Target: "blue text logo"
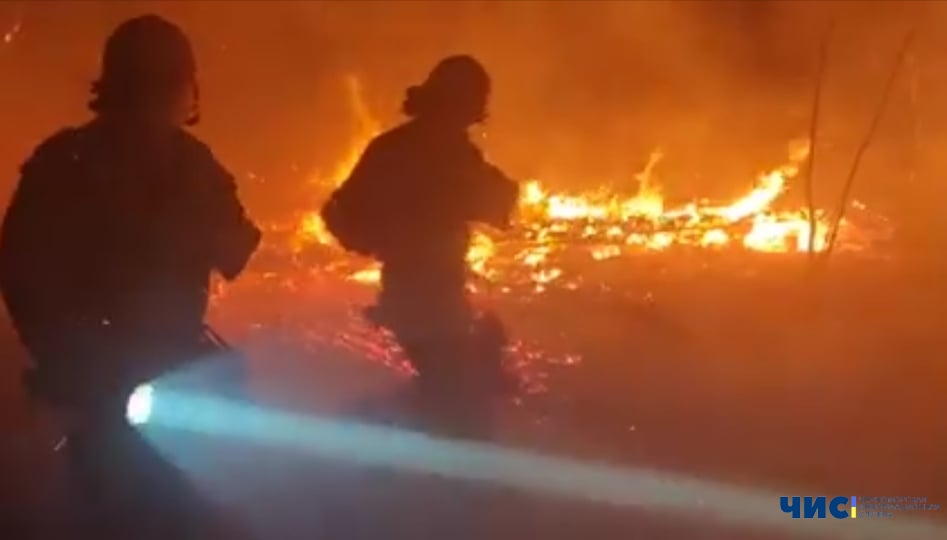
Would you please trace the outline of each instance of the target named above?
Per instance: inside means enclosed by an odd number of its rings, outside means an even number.
[[[826,518],[827,511],[835,519],[856,518],[856,497],[835,496],[828,502],[826,496],[810,497],[790,497],[782,496],[780,500],[780,508],[785,513],[791,514],[794,519],[802,518],[806,519],[817,518],[822,519]]]

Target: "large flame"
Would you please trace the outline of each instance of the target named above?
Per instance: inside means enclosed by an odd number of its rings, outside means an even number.
[[[316,175],[312,178],[312,183],[319,189],[328,192],[337,187],[349,176],[369,142],[382,131],[381,126],[370,113],[364,99],[361,83],[356,76],[348,76],[346,82],[355,124],[355,131],[346,153],[333,169],[328,176]],[[296,227],[293,250],[298,251],[313,242],[324,245],[336,246],[335,240],[328,231],[317,212],[309,212],[303,215]]]
[[[712,250],[739,247],[753,251],[775,253],[821,251],[826,247],[829,225],[826,213],[816,210],[815,220],[814,244],[809,247],[810,221],[807,210],[775,210],[773,205],[784,191],[788,182],[796,177],[809,154],[810,142],[805,140],[790,143],[787,163],[760,175],[745,194],[726,204],[713,204],[704,200],[669,207],[656,180],[655,171],[665,154],[655,150],[642,171],[634,177],[639,187],[634,195],[624,196],[602,191],[572,194],[551,192],[538,180],[530,180],[521,186],[521,197],[517,225],[511,233],[501,234],[495,231],[477,231],[468,254],[468,262],[472,272],[489,281],[498,282],[514,274],[524,276],[539,291],[565,273],[553,263],[553,255],[566,249],[585,248],[592,260],[610,259],[632,251],[664,250],[680,245]],[[349,152],[328,177],[318,179],[318,185],[328,191],[341,183],[348,176],[368,142],[381,131],[381,126],[368,113],[357,78],[351,77],[348,85],[358,129]],[[337,258],[348,257],[336,245],[316,212],[303,215],[296,229],[295,242],[297,247],[317,244],[336,251]],[[379,275],[377,265],[368,264],[349,274],[350,279],[364,283],[376,283]]]
[[[328,178],[324,179],[316,179],[319,183],[328,185],[334,188],[341,184],[350,174],[364,150],[372,139],[381,133],[382,129],[381,125],[370,113],[364,98],[362,87],[358,78],[350,75],[346,80],[348,92],[351,98],[351,105],[355,120],[355,133],[345,156],[336,166]]]

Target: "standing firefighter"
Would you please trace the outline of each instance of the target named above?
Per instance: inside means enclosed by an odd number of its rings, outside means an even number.
[[[477,317],[464,292],[468,269],[466,261],[472,223],[484,223],[500,228],[507,227],[518,197],[518,186],[487,161],[469,138],[468,128],[485,120],[490,78],[480,63],[468,56],[454,56],[439,62],[423,84],[409,89],[402,110],[411,120],[372,140],[350,176],[323,209],[323,217],[332,234],[348,249],[374,257],[382,263],[382,288],[377,306],[370,311],[371,318],[393,332],[419,373],[415,387],[424,414],[440,416],[440,427],[460,435],[474,435],[483,427],[485,398],[505,382],[500,358],[505,340],[501,326],[493,317]]]
[[[0,246],[0,284],[7,308],[34,364],[29,383],[32,393],[69,419],[66,452],[86,527],[82,538],[191,538],[195,521],[184,484],[124,420],[126,402],[135,386],[209,351],[203,323],[208,300],[208,281],[213,270],[233,280],[242,270],[259,242],[260,232],[246,217],[232,178],[215,159],[210,149],[182,128],[197,122],[196,64],[189,40],[178,27],[156,16],[142,16],[121,24],[106,42],[100,79],[94,84],[90,107],[96,118],[81,127],[65,129],[44,141],[22,167],[22,175],[4,221]]]

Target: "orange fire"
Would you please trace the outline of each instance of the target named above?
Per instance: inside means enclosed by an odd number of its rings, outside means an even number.
[[[516,226],[511,232],[503,234],[490,230],[477,230],[468,255],[468,263],[473,273],[483,280],[504,287],[514,273],[540,291],[566,274],[555,262],[556,256],[566,250],[585,249],[592,261],[612,259],[629,253],[685,246],[703,249],[724,249],[736,247],[758,252],[779,253],[810,251],[810,222],[807,210],[776,211],[772,207],[809,156],[809,141],[790,143],[788,163],[760,175],[748,193],[727,204],[714,204],[703,200],[669,208],[655,180],[654,171],[664,157],[660,151],[653,152],[645,168],[636,176],[638,192],[627,197],[601,191],[576,194],[550,192],[539,180],[530,180],[521,186],[521,200]],[[348,154],[328,177],[318,179],[317,184],[328,192],[347,177],[367,143],[382,130],[367,111],[357,79],[352,78],[349,82],[358,131]],[[339,259],[348,257],[335,243],[316,212],[305,214],[294,234],[296,250],[317,244],[334,251]],[[824,250],[829,232],[829,222],[824,212],[816,210],[813,252]],[[349,279],[363,283],[378,283],[378,266],[368,263],[348,275]]]

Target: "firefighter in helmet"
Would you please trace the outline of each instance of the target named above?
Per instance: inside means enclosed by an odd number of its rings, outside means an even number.
[[[469,136],[468,129],[485,120],[491,80],[483,66],[471,56],[453,56],[440,61],[422,84],[409,88],[402,109],[409,120],[371,141],[350,176],[324,207],[323,217],[330,230],[347,248],[377,258],[382,264],[382,287],[377,306],[371,310],[371,318],[392,331],[418,372],[415,388],[425,414],[437,414],[439,427],[463,436],[480,436],[485,410],[473,405],[509,382],[500,366],[505,337],[495,317],[480,317],[471,305],[465,291],[468,274],[466,255],[471,243],[471,224],[482,223],[501,228],[507,227],[518,197],[518,185],[487,161]]]
[[[24,165],[0,235],[0,290],[17,331],[33,362],[29,385],[34,394],[69,419],[66,451],[89,529],[82,538],[189,538],[192,520],[184,515],[184,484],[125,421],[125,405],[134,387],[203,354],[208,348],[203,325],[212,271],[232,280],[239,275],[259,242],[260,232],[247,217],[238,198],[234,179],[216,160],[209,148],[185,129],[199,120],[195,59],[189,40],[179,27],[157,16],[148,15],[124,21],[108,38],[89,106],[95,117],[84,125],[63,129],[40,144]]]

